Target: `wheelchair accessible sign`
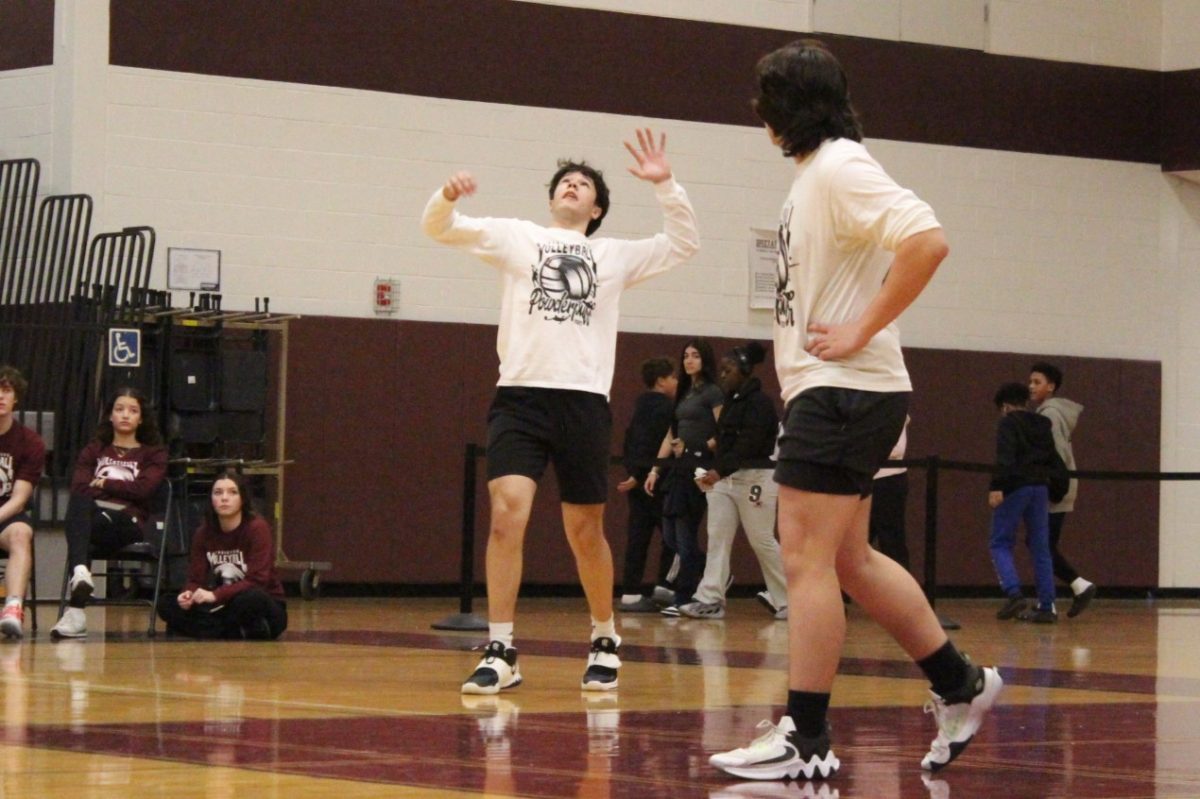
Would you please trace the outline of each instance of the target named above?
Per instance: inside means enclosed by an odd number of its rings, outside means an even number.
[[[141,355],[141,331],[136,329],[109,328],[108,333],[108,367],[131,368],[140,367]]]

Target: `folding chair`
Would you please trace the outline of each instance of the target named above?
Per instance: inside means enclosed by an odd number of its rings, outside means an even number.
[[[147,633],[150,638],[156,635],[156,609],[167,574],[168,542],[172,529],[182,532],[173,496],[174,490],[171,478],[165,477],[152,503],[152,528],[158,532],[159,542],[139,541],[117,550],[89,549],[89,561],[104,560],[107,564],[105,571],[92,571],[93,578],[106,577],[106,594],[111,593],[113,585],[111,579],[123,579],[128,576],[127,572],[114,569],[114,565],[120,566],[129,563],[150,564],[153,568],[153,580],[154,586],[152,599],[143,599],[136,596],[94,598],[88,601],[90,605],[149,605],[149,615]],[[71,569],[69,562],[64,564],[64,570],[58,616],[62,617],[67,606],[69,581]]]

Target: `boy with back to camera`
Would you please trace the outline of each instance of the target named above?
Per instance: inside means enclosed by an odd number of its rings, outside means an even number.
[[[754,105],[770,139],[794,165],[794,181],[781,213],[775,311],[775,358],[786,410],[775,479],[779,484],[779,531],[789,598],[789,659],[787,709],[780,722],[763,721],[761,735],[746,747],[712,755],[711,765],[745,779],[829,778],[839,770],[826,717],[846,631],[843,590],[893,637],[931,681],[931,709],[939,730],[921,766],[935,772],[957,758],[971,741],[1002,688],[997,670],[975,666],[950,643],[919,585],[905,569],[868,545],[871,482],[902,431],[911,387],[894,321],[920,294],[949,251],[943,231],[930,206],[890,178],[865,149],[842,66],[822,42],[802,38],[762,57],[755,68],[759,92]]]
[[[1026,385],[1014,382],[1001,385],[994,397],[994,403],[1001,414],[996,431],[996,472],[992,478],[987,502],[993,511],[989,548],[1001,587],[1007,598],[996,617],[1002,620],[1015,618],[1036,623],[1053,623],[1057,621],[1052,568],[1048,540],[1048,491],[1046,474],[1053,462],[1054,443],[1049,420],[1027,409],[1030,391]],[[1034,566],[1038,603],[1033,609],[1028,608],[1013,559],[1017,528],[1023,520],[1026,530],[1026,540]]]

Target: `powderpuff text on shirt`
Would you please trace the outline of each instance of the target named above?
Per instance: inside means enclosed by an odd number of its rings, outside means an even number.
[[[795,297],[795,290],[790,284],[790,223],[794,207],[789,201],[783,209],[778,232],[778,254],[777,261],[775,314],[777,326],[786,327],[795,326],[793,302]]]
[[[529,302],[529,313],[542,312],[545,319],[558,322],[571,321],[585,326],[589,324],[595,305],[598,283],[594,257],[588,245],[551,242],[538,245],[538,263],[531,267],[532,289]]]

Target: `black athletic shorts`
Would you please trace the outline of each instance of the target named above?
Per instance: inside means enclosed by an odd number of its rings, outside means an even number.
[[[33,521],[28,512],[24,511],[0,522],[0,533],[2,533],[10,526],[16,523],[23,523],[28,524],[32,529],[33,525]]]
[[[540,481],[549,460],[553,462],[559,485],[561,502],[573,504],[603,504],[607,498],[607,476],[610,457],[612,419],[607,398],[595,393],[572,390],[502,386],[498,389],[488,414],[487,473],[489,480],[508,475],[521,475]]]
[[[870,496],[873,476],[888,458],[902,431],[908,408],[909,392],[877,392],[831,387],[818,387],[804,391],[787,404],[775,480],[783,485],[815,493]]]

